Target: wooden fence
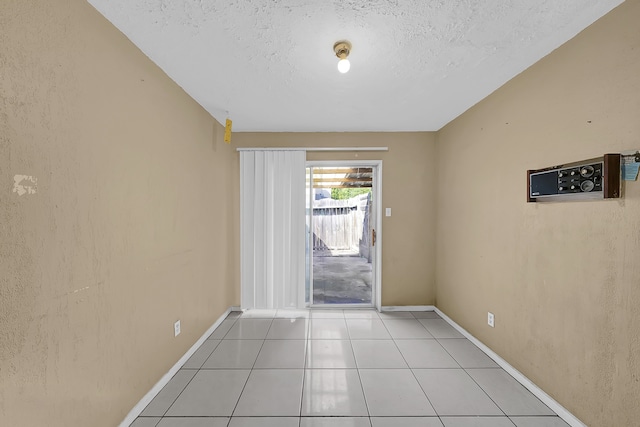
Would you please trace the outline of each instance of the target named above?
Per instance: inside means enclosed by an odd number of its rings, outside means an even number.
[[[347,251],[369,258],[370,235],[369,224],[370,194],[365,194],[346,200],[322,199],[314,202],[313,223],[313,251]]]

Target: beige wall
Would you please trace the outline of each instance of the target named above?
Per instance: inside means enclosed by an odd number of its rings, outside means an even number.
[[[238,241],[232,229],[237,219],[238,194],[235,190],[237,154],[222,142],[221,128],[212,118],[84,0],[3,0],[0,4],[0,272],[0,424],[4,426],[114,426],[227,308],[237,302]],[[37,193],[20,196],[12,191],[15,174],[37,176]],[[182,320],[182,334],[174,339],[172,330],[175,319]]]
[[[437,306],[535,382],[589,426],[610,427],[638,425],[640,411],[640,181],[625,184],[623,200],[541,204],[526,204],[526,171],[640,147],[640,1],[628,1],[441,130],[438,135],[437,250]],[[485,325],[488,310],[496,314],[495,330]]]
[[[386,207],[392,208],[392,217],[382,217],[382,305],[430,305],[434,303],[435,293],[435,206],[433,202],[435,195],[435,133],[240,133],[233,136],[233,144],[239,147],[325,147],[389,146],[389,152],[308,152],[307,160],[383,160],[382,197],[383,212]]]
[[[389,152],[309,153],[309,160],[383,159],[383,207],[392,207],[393,217],[383,217],[383,305],[436,305],[515,366],[590,426],[629,426],[640,417],[640,339],[640,257],[640,183],[628,183],[622,200],[555,204],[526,204],[526,170],[640,147],[640,3],[630,0],[437,133],[235,133],[231,147],[222,143],[221,127],[84,0],[7,0],[0,3],[0,180],[0,345],[0,419],[9,426],[114,426],[228,306],[238,304],[238,146],[389,146]],[[17,173],[37,177],[37,193],[20,196],[11,190]],[[496,313],[496,329],[486,327],[486,311]],[[171,324],[180,317],[183,333],[174,339]]]

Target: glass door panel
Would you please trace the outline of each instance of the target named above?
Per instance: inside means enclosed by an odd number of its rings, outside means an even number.
[[[374,264],[373,237],[374,230],[373,211],[373,202],[374,168],[370,166],[312,166],[307,169],[307,290],[308,302],[312,305],[340,305],[371,306],[373,302],[372,296]]]

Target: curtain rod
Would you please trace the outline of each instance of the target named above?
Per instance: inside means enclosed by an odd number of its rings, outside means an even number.
[[[322,151],[326,152],[349,151],[388,151],[388,147],[290,147],[266,148],[254,147],[246,148],[237,148],[237,151],[305,151]]]

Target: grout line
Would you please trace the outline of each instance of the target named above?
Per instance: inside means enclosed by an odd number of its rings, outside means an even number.
[[[436,307],[435,311],[439,316],[471,342],[504,370],[513,378],[530,392],[567,424],[572,427],[587,427],[586,425],[538,386],[487,346],[459,325]]]
[[[305,345],[303,369],[302,376],[303,374],[302,383],[302,389],[301,391],[299,415],[298,426],[300,426],[301,422],[302,413],[302,409],[304,402],[304,395],[306,376],[307,361],[308,349],[310,342],[311,327],[310,312],[309,317],[304,319],[307,329],[305,337]]]
[[[411,373],[411,374],[423,393],[423,394],[436,415],[436,416],[440,417],[435,407],[429,398],[429,397],[418,380],[413,370],[407,361],[401,350],[399,348],[395,338],[391,334],[383,320],[384,326],[391,337],[394,344],[407,366],[407,368]],[[424,329],[424,325],[420,322],[417,322],[423,327]]]
[[[354,358],[354,362],[356,371],[361,388],[362,393],[365,406],[367,413],[368,418],[369,416],[369,422],[371,425],[371,418],[370,420],[371,415],[368,402],[366,396],[360,373],[360,369],[358,363],[353,347],[351,334],[348,325],[345,318],[345,323],[347,328],[347,332],[349,337],[349,345],[351,349]]]
[[[187,351],[156,383],[138,402],[128,413],[118,427],[129,427],[170,381],[177,373],[186,362],[208,338],[222,323],[228,316],[231,311],[231,307],[221,315]]]
[[[229,320],[231,321],[231,325],[221,338],[219,338],[220,341],[224,340],[226,336],[231,330],[239,318],[240,317],[237,317],[233,319],[224,319],[226,320],[224,321]],[[214,333],[210,334],[211,335]],[[208,337],[207,340],[209,339]]]
[[[170,409],[175,403],[193,380],[197,375],[199,371],[199,368],[196,372],[182,389],[180,392],[172,402],[168,405],[166,410],[163,413],[161,417],[165,417],[167,413]]]
[[[449,351],[443,346],[440,343],[437,338],[434,337],[436,341],[442,348],[455,362],[459,367],[459,370],[460,369],[464,371],[472,380],[481,389],[506,417],[507,415],[504,411],[488,394],[470,375],[461,365],[453,355],[449,353]],[[419,322],[424,328],[428,330],[424,324],[425,323]],[[452,368],[454,369],[458,369],[458,368]],[[435,411],[435,406],[434,409]]]
[[[435,339],[435,340],[438,344],[455,362],[459,367],[461,369],[465,369],[457,359],[441,344],[438,339]]]
[[[418,384],[421,390],[434,411],[436,415],[427,417],[436,418],[442,423],[442,417],[458,417],[481,418],[499,417],[508,419],[511,424],[515,425],[512,416],[507,415],[503,409],[499,406],[487,392],[470,374],[444,346],[440,342],[439,338],[432,337],[454,361],[460,368],[415,368],[418,369],[435,370],[442,369],[462,369],[471,379],[496,406],[503,414],[481,416],[473,415],[464,416],[460,415],[439,415],[417,378],[413,368],[412,369],[397,343],[400,341],[418,341],[428,339],[420,337],[408,338],[395,338],[390,332],[385,320],[379,318],[362,318],[350,320],[382,320],[382,324],[393,342],[396,349],[400,354],[406,366],[402,368],[370,368],[371,369],[393,369],[398,370],[405,369],[409,369],[414,379]],[[354,359],[356,372],[360,383],[366,409],[368,415],[364,416],[344,415],[339,416],[323,415],[322,414],[310,415],[313,418],[349,418],[353,417],[362,418],[367,418],[369,421],[369,427],[373,425],[372,419],[361,376],[361,369],[358,365],[353,346],[353,341],[359,341],[353,339],[349,326],[348,318],[343,318],[347,331],[347,338],[338,341],[349,341],[349,345]],[[305,322],[306,334],[304,338],[304,345],[302,375],[302,388],[300,396],[300,406],[297,425],[300,427],[301,423],[304,399],[305,395],[304,391],[305,387],[307,370],[311,369],[309,364],[310,346],[313,342],[311,338],[311,317],[297,319]],[[167,408],[159,418],[157,425],[165,418],[169,419],[174,418],[203,418],[195,415],[167,416],[166,414],[188,387],[198,373],[203,369],[202,367],[215,351],[222,342],[221,338],[210,355],[205,360],[200,368],[183,369],[181,365],[176,374],[181,370],[196,372],[186,384],[177,396],[167,407]],[[271,320],[265,336],[258,351],[255,359],[233,409],[230,416],[220,418],[228,418],[227,427],[230,426],[240,400],[245,390],[252,373],[257,369],[256,365],[261,352],[264,348],[268,335],[274,325],[275,317],[266,320]],[[461,330],[464,336],[460,338],[443,338],[446,339],[469,339],[474,345],[479,350],[495,361],[498,362],[471,339],[467,337],[466,331]],[[475,368],[468,369],[503,369],[513,378],[518,382],[524,386],[520,381],[499,363],[497,367]],[[538,418],[557,418],[558,414],[552,415],[525,415]],[[251,418],[267,417],[265,418],[277,418],[281,416],[273,416],[253,415],[246,417]],[[441,317],[444,320],[457,330],[462,328]],[[397,418],[412,418],[416,416],[404,415],[396,415]],[[206,340],[191,354],[191,358],[200,349]],[[534,393],[533,393],[544,405],[553,410],[549,405],[548,405]],[[334,340],[330,338],[322,338],[315,341]],[[419,322],[422,327],[429,332],[423,323]],[[409,320],[412,318],[398,318],[401,320]],[[296,418],[296,416],[286,416],[286,418]],[[288,340],[277,339],[273,341],[286,341]],[[526,416],[524,415],[513,415],[513,417]],[[236,317],[233,324],[241,317]],[[376,340],[373,338],[365,338],[368,340]],[[231,331],[230,327],[225,336]],[[238,368],[224,368],[227,369],[240,369]],[[391,318],[386,320],[398,320]],[[276,368],[264,368],[267,369],[278,369]],[[294,369],[292,368],[280,368],[283,369]],[[217,418],[219,417],[205,417],[208,418]],[[379,340],[389,340],[387,338]],[[346,371],[350,368],[344,368]],[[175,375],[168,380],[173,379]],[[362,368],[365,370],[369,368]]]
[[[229,424],[236,410],[240,400],[241,399],[247,384],[250,379],[254,369],[256,363],[262,349],[267,336],[270,329],[273,323],[273,317],[270,321],[269,328],[268,328],[264,339],[262,339],[262,343],[256,355],[256,359],[255,359],[251,368],[250,367],[249,374],[245,382],[232,411],[231,411]],[[268,318],[264,320],[269,320]]]
[[[219,347],[223,340],[217,340],[218,342],[215,346],[212,351],[203,362],[199,367],[195,369],[199,370],[203,369],[204,364],[209,360],[217,348]],[[187,368],[181,367],[181,369],[194,369],[192,368]],[[213,340],[206,340],[209,341],[215,341]],[[202,346],[201,344],[201,347],[198,349],[199,351]]]
[[[200,368],[197,369],[196,372],[189,381],[178,395],[173,401],[167,408],[163,414],[162,417],[163,418],[165,417],[167,413],[170,409],[175,403],[187,388],[189,385],[193,380],[199,373],[202,369],[202,367],[211,356],[215,350],[210,354]],[[200,347],[209,339],[207,339],[200,345],[196,351],[200,349]],[[222,338],[216,346],[216,349],[222,342]],[[227,320],[228,316],[231,313],[228,313],[226,318],[223,320]],[[182,365],[178,371],[182,370]],[[235,323],[235,319],[233,323],[234,325]],[[219,324],[218,328],[220,326]],[[229,330],[231,329],[230,327]],[[210,333],[209,336],[211,335]],[[237,318],[236,319],[237,321]],[[215,333],[215,330],[214,331]],[[228,334],[228,331],[227,332]],[[195,355],[195,352],[194,353]],[[165,386],[166,388],[166,385]],[[164,390],[164,387],[163,388]]]
[[[501,407],[475,379],[468,373],[466,369],[462,368],[465,373],[482,391],[494,404],[504,415],[505,417],[509,417],[506,413]]]

